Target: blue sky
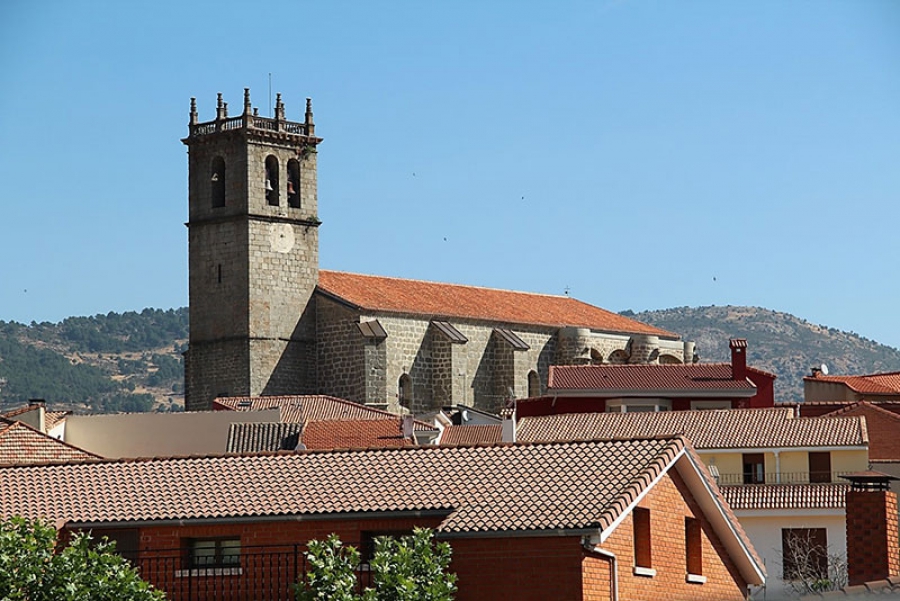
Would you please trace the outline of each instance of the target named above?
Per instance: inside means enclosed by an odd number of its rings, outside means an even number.
[[[289,119],[302,120],[304,97],[313,97],[318,134],[325,138],[319,153],[319,212],[322,268],[576,296],[613,311],[728,304],[763,306],[900,347],[900,321],[897,317],[900,198],[900,2],[801,2],[383,2],[154,3],[5,0],[0,9],[0,320],[56,321],[68,316],[187,305],[186,168],[185,136],[190,96],[196,96],[201,120],[213,119],[217,91],[237,112],[246,85],[262,115],[269,115],[269,84],[284,97]]]

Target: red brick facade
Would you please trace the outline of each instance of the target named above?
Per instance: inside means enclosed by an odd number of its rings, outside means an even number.
[[[850,490],[846,496],[846,515],[848,574],[850,586],[877,580],[900,576],[900,542],[898,542],[898,507],[896,494],[889,491],[860,491]]]
[[[619,599],[688,598],[702,600],[745,599],[747,586],[683,482],[673,468],[638,505],[650,511],[653,577],[634,575],[633,523],[630,514],[600,547],[617,555]],[[142,571],[145,577],[174,594],[172,598],[185,597],[188,586],[195,592],[194,599],[213,598],[210,587],[230,587],[227,598],[237,601],[269,589],[281,591],[264,593],[270,599],[290,599],[290,586],[297,574],[290,551],[297,544],[301,552],[310,539],[322,539],[335,532],[345,543],[360,546],[363,532],[405,531],[417,526],[437,527],[443,518],[437,517],[374,520],[344,519],[309,521],[282,521],[232,524],[141,527],[139,534],[139,551],[183,548],[192,538],[240,538],[244,574],[265,572],[267,580],[250,592],[240,583],[241,575],[218,575],[219,584],[195,576],[189,581],[183,554],[175,553],[166,562],[149,564]],[[495,600],[525,601],[566,600],[604,601],[612,598],[612,561],[603,555],[585,549],[581,535],[535,537],[503,536],[448,539],[453,549],[452,571],[459,575],[457,601]],[[704,583],[688,583],[685,534],[685,516],[700,519]],[[276,565],[253,564],[252,554],[255,547],[283,548],[286,557]]]
[[[618,563],[619,581],[619,600],[644,599],[683,599],[719,601],[745,599],[747,592],[746,584],[707,520],[678,474],[670,470],[671,477],[664,477],[638,505],[650,511],[652,554],[652,569],[657,572],[653,577],[633,575],[634,543],[632,536],[632,520],[630,514],[601,547],[616,554]],[[703,584],[687,582],[687,562],[684,517],[693,517],[700,520],[703,564],[701,575],[707,580]]]

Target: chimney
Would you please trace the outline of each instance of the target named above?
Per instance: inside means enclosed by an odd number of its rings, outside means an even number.
[[[731,350],[732,376],[732,380],[744,380],[747,376],[747,368],[746,355],[747,343],[746,339],[730,339],[729,344]]]
[[[900,543],[898,539],[898,507],[896,494],[890,491],[890,481],[898,478],[879,472],[868,471],[841,476],[851,482],[851,490],[846,493],[846,528],[848,581],[850,586],[900,576]]]
[[[409,439],[413,438],[414,430],[414,416],[409,414],[401,416],[401,429],[402,437]]]
[[[517,405],[515,400],[512,400],[508,406],[501,411],[501,438],[502,442],[508,442],[515,443],[517,435],[516,430],[516,409]]]

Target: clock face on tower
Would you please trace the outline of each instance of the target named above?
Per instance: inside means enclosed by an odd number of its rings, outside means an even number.
[[[274,252],[283,253],[288,253],[293,249],[295,241],[294,232],[292,226],[286,223],[274,223],[269,225],[269,231],[271,248]]]

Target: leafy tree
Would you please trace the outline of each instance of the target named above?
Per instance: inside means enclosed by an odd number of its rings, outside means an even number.
[[[415,529],[412,535],[399,538],[379,537],[375,539],[375,552],[369,565],[373,584],[360,595],[355,592],[358,586],[356,575],[360,559],[359,552],[353,547],[344,547],[336,535],[332,534],[324,541],[310,541],[307,556],[306,586],[298,586],[297,597],[299,601],[452,601],[456,592],[456,575],[448,572],[451,556],[451,547],[445,542],[435,543],[430,529]]]
[[[298,587],[297,601],[359,601],[360,597],[356,593],[357,581],[355,572],[359,566],[360,555],[355,547],[344,547],[336,534],[332,534],[324,541],[310,540],[306,554],[307,562],[306,587]]]
[[[413,535],[400,538],[380,537],[376,538],[375,550],[370,566],[372,572],[374,588],[367,589],[363,596],[363,601],[451,601],[456,591],[456,575],[447,572],[451,559],[451,550],[449,544],[445,542],[437,543],[433,542],[433,532],[428,529],[415,529]]]
[[[14,517],[0,523],[0,598],[4,601],[164,601],[164,595],[142,580],[127,561],[115,553],[115,544],[105,540],[95,543],[89,534],[77,533],[64,548],[57,549],[56,529],[40,522]]]

